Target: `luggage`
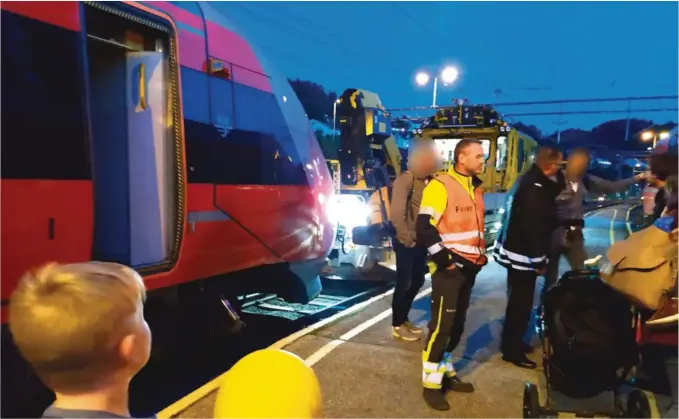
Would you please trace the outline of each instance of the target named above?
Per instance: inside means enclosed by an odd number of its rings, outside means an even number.
[[[676,266],[677,244],[671,240],[669,234],[655,225],[631,234],[626,240],[615,243],[607,252],[608,263],[601,267],[601,278],[611,287],[625,296],[637,306],[653,310],[658,309],[663,295],[673,287],[676,281]]]

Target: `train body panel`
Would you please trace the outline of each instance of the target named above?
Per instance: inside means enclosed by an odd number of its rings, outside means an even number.
[[[208,4],[193,2],[102,3],[105,8],[147,18],[156,26],[167,28],[169,45],[175,45],[176,67],[151,62],[143,52],[126,54],[128,79],[140,78],[119,84],[137,104],[136,110],[121,104],[127,129],[115,134],[128,136],[127,144],[103,143],[114,122],[99,118],[102,77],[88,54],[96,53],[89,31],[101,18],[88,13],[92,5],[74,2],[2,3],[3,121],[2,136],[2,299],[5,303],[22,272],[48,261],[71,262],[88,260],[97,255],[112,257],[111,243],[122,243],[124,260],[149,260],[138,267],[151,290],[234,273],[231,281],[249,282],[259,268],[286,274],[268,277],[269,283],[290,275],[302,283],[302,291],[285,296],[302,302],[320,292],[318,273],[335,237],[325,211],[333,193],[331,179],[320,148],[299,101],[287,81],[238,32],[228,20]],[[146,244],[135,251],[135,224],[154,232],[158,245]],[[144,131],[156,142],[142,145],[129,139]],[[117,185],[103,168],[109,164],[114,175],[128,177]],[[151,209],[161,214],[150,222],[142,209]],[[162,149],[164,140],[177,139],[174,150]],[[129,230],[115,238],[115,222]],[[159,89],[163,83],[176,85],[176,91]],[[117,168],[112,152],[122,153]],[[268,291],[270,285],[260,281],[261,291]],[[150,170],[143,162],[152,162],[158,170]],[[137,186],[140,173],[147,185]],[[104,232],[115,239],[104,242]]]

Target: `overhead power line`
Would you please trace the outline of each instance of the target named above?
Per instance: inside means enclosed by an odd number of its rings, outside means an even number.
[[[568,115],[601,114],[610,114],[623,113],[627,114],[636,113],[659,112],[679,111],[679,108],[656,108],[654,109],[644,109],[622,110],[607,110],[571,111],[549,112],[538,112],[516,113],[503,114],[503,116],[509,116],[513,117],[524,116],[536,116],[559,115]]]
[[[636,101],[663,100],[679,99],[679,96],[674,95],[672,96],[657,96],[635,97],[611,98],[574,99],[539,101],[525,102],[517,102],[497,103],[493,105],[497,107],[502,106],[522,106],[539,105],[556,104],[579,103],[609,102],[616,102],[625,101],[623,102]]]

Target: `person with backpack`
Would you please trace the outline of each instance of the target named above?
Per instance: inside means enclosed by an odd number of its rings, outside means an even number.
[[[416,242],[416,221],[420,206],[423,190],[438,167],[438,160],[433,141],[421,141],[413,146],[408,161],[408,170],[399,175],[393,183],[389,214],[391,223],[395,231],[395,235],[392,239],[392,245],[396,255],[396,283],[392,303],[392,336],[408,341],[414,341],[419,339],[423,331],[408,320],[408,315],[415,297],[425,280],[426,266],[426,249]]]
[[[584,204],[587,193],[591,191],[604,192],[622,192],[632,185],[646,179],[646,174],[640,174],[628,179],[616,181],[610,181],[591,175],[586,172],[591,159],[589,151],[581,147],[569,153],[566,170],[558,174],[565,179],[565,186],[556,199],[556,205],[557,225],[553,233],[550,248],[548,265],[542,294],[557,282],[559,271],[559,263],[562,255],[566,257],[572,270],[584,269],[584,264],[587,259],[583,234],[585,209]]]

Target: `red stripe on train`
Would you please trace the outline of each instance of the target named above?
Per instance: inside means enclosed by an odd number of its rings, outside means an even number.
[[[172,271],[145,277],[148,289],[155,289],[237,271],[261,265],[287,261],[292,262],[323,257],[332,243],[332,228],[327,224],[325,211],[312,188],[301,186],[250,186],[228,185],[213,185],[189,184],[187,190],[187,213],[217,213],[222,210],[250,230],[251,234],[234,221],[225,217],[212,221],[200,221],[186,228],[178,262]],[[87,181],[13,180],[3,179],[2,184],[2,300],[7,299],[26,270],[51,261],[66,263],[90,260],[93,230],[93,206],[92,183]],[[49,239],[50,219],[54,219],[54,238]],[[271,248],[279,257],[271,253]]]
[[[80,11],[80,6],[78,2],[72,1],[2,1],[0,6],[3,11],[7,11],[57,26],[75,31],[81,30]]]

